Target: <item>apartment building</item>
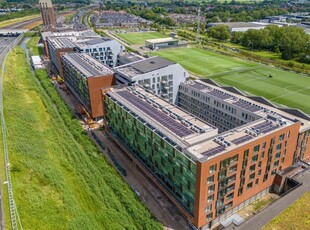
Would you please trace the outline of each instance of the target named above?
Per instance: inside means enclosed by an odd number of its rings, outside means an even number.
[[[62,62],[64,77],[64,81],[66,85],[70,91],[86,109],[92,118],[98,118],[103,116],[103,112],[101,92],[101,88],[108,87],[115,84],[114,71],[91,56],[85,53],[67,53],[62,55]]]
[[[68,39],[64,37],[48,37],[47,40],[47,48],[48,52],[47,52],[52,64],[54,72],[62,77],[63,77],[63,73],[61,59],[61,54],[67,52],[74,52],[75,47],[76,47],[74,43],[73,43]]]
[[[188,72],[179,64],[159,57],[152,57],[143,60],[139,60],[131,63],[116,67],[115,69],[116,73],[116,80],[118,84],[133,84],[137,83],[145,88],[153,91],[157,95],[162,97],[166,100],[172,103],[175,103],[177,97],[178,89],[180,83],[185,81],[189,76]]]
[[[196,116],[172,104],[139,86],[135,85],[124,87],[116,87],[109,90],[103,90],[104,112],[104,118],[107,130],[144,172],[169,198],[188,219],[199,229],[208,229],[215,224],[225,219],[249,203],[260,197],[272,188],[276,174],[290,166],[299,158],[310,157],[309,131],[310,127],[309,120],[296,117],[279,110],[266,110],[262,107],[250,113],[254,118],[246,118],[242,114],[243,108],[254,110],[254,108],[240,102],[235,106],[230,106],[237,110],[241,110],[240,115],[242,123],[235,122],[232,129],[220,132],[216,126],[200,119]],[[219,90],[221,89],[199,81],[195,82],[182,83],[180,88],[185,87],[190,95],[197,97],[196,90],[200,88],[199,93],[205,95],[203,85]],[[216,97],[219,103],[230,99],[236,101],[240,96],[227,92],[237,98],[224,98]],[[302,154],[296,152],[300,142],[307,146]],[[234,110],[230,109],[230,113],[235,114]],[[206,92],[211,92],[209,87]]]
[[[118,55],[124,51],[124,47],[118,42],[115,40],[111,39],[107,37],[101,37],[99,38],[95,38],[93,39],[76,42],[76,44],[79,50],[87,53],[94,57],[101,62],[108,66],[112,68],[116,66],[117,62],[117,59]]]
[[[55,15],[53,7],[52,2],[51,0],[39,0],[39,6],[42,18],[44,28],[55,28],[56,26],[56,15]]]
[[[178,98],[178,106],[215,126],[219,128],[219,132],[224,132],[263,118],[272,117],[277,120],[289,120],[296,123],[300,122],[300,129],[298,137],[298,145],[296,146],[296,150],[294,160],[310,158],[310,155],[309,149],[310,143],[306,141],[308,140],[310,133],[308,125],[310,120],[310,116],[307,115],[296,109],[286,108],[278,108],[267,100],[261,97],[248,97],[246,96],[236,89],[231,87],[220,87],[219,85],[209,84],[200,80],[188,81],[180,84]],[[308,153],[306,153],[306,149],[308,149]]]

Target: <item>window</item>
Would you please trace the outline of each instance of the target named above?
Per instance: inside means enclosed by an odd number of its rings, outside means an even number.
[[[213,175],[209,177],[208,176],[207,183],[208,184],[210,184],[214,182],[214,175]]]
[[[276,153],[275,158],[276,159],[280,158],[281,154],[281,152],[277,152],[279,153]]]
[[[245,176],[245,169],[241,170],[240,178],[241,178]]]
[[[229,172],[230,174],[236,171],[237,169],[237,165],[238,164],[234,165],[233,166],[229,168]]]
[[[212,213],[211,213],[207,215],[206,218],[207,221],[212,219]]]
[[[258,155],[256,155],[252,157],[252,163],[256,162],[258,159]]]
[[[251,180],[253,180],[255,177],[255,173],[252,173],[249,178]]]
[[[240,181],[240,187],[242,187],[243,186],[245,182],[245,178],[242,178]]]
[[[263,142],[262,147],[262,149],[265,149],[266,145],[266,142]]]
[[[258,185],[259,181],[259,179],[256,179],[255,181],[255,185]]]
[[[253,182],[251,182],[247,184],[247,190],[252,188],[253,186]]]
[[[215,185],[210,186],[208,188],[208,192],[209,194],[213,193],[215,189]]]
[[[253,150],[254,154],[258,153],[260,149],[260,145],[256,145],[258,146],[255,146]]]
[[[260,153],[262,154],[259,156],[262,158],[264,158],[265,151],[264,153],[264,151]]]
[[[279,166],[279,160],[274,162],[274,167],[275,167]]]
[[[248,149],[244,151],[244,159],[248,157],[249,153],[249,150]]]
[[[276,171],[278,170],[274,169],[271,174],[272,175],[276,174]]]
[[[223,170],[219,172],[218,178],[219,180],[225,178],[226,176],[226,170]]]
[[[234,193],[230,193],[232,194],[227,195],[226,200],[227,201],[231,200],[234,196]]]
[[[281,150],[282,144],[281,143],[276,146],[276,150]]]
[[[262,172],[261,168],[259,171],[258,169],[258,176],[262,175],[261,174],[261,170]]]
[[[262,164],[262,161],[258,162],[258,168],[260,168]]]
[[[268,174],[265,174],[263,180],[264,183],[268,178]]]
[[[216,164],[212,165],[211,165],[209,169],[209,173],[211,174],[215,172],[216,172]]]
[[[208,195],[207,202],[209,203],[213,201],[214,199],[214,194],[209,196]]]
[[[212,209],[212,205],[210,205],[206,207],[205,212],[206,213],[210,212]]]
[[[255,171],[256,165],[255,164],[251,166],[250,167],[250,172],[251,172]]]
[[[238,196],[242,195],[243,191],[243,188],[242,187],[238,189]]]
[[[284,138],[284,134],[283,134],[279,136],[279,141],[282,141]]]
[[[220,170],[229,166],[230,164],[230,158],[228,158],[220,162]]]
[[[238,161],[238,153],[236,156],[235,154],[232,158],[231,156],[230,162],[231,164],[237,161]]]

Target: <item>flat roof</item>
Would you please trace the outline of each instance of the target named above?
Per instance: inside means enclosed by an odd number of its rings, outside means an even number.
[[[146,42],[153,43],[161,43],[174,41],[178,41],[178,40],[171,37],[166,37],[168,38],[164,38],[150,39],[146,40]]]
[[[160,57],[156,56],[147,59],[141,60],[123,65],[115,68],[118,71],[130,78],[132,78],[138,75],[143,74],[172,65],[176,64],[176,63]]]
[[[76,45],[68,39],[64,37],[49,37],[47,38],[48,42],[49,42],[57,49],[69,48],[73,48],[77,46]]]
[[[188,81],[180,84],[185,85],[207,96],[215,97],[217,100],[222,101],[228,103],[236,109],[240,109],[257,116],[263,118],[273,118],[277,120],[282,120],[280,119],[289,120],[294,122],[301,121],[300,131],[310,129],[310,116],[298,110],[287,108],[278,108],[274,106],[266,99],[262,100],[254,100],[250,98],[257,98],[255,97],[247,96],[231,92],[223,88],[227,87],[221,87],[209,84],[203,81],[200,80]]]
[[[93,57],[85,53],[67,53],[62,56],[62,58],[72,64],[77,70],[83,74],[85,78],[92,77],[110,75],[114,73],[114,71]]]
[[[185,148],[213,136],[217,135],[218,131],[217,128],[203,121],[191,114],[186,112],[172,104],[171,104],[150,92],[145,90],[139,86],[128,86],[130,87],[113,88],[106,94],[118,102],[128,110],[140,118],[150,126],[162,133],[166,137],[170,139],[181,147]]]
[[[225,25],[229,27],[230,28],[239,28],[256,27],[262,27],[266,26],[265,24],[261,24],[250,22],[225,22],[223,23],[210,23],[210,25]]]
[[[92,45],[100,44],[108,41],[112,41],[113,40],[107,37],[101,37],[99,38],[95,38],[84,41],[83,42],[79,42],[79,44]]]

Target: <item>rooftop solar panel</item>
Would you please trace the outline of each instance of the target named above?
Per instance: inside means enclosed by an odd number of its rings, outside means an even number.
[[[225,150],[226,149],[222,146],[217,146],[219,147],[216,147],[202,153],[203,156],[209,157],[214,155]]]
[[[244,135],[246,136],[243,136],[239,138],[232,140],[231,142],[236,145],[240,144],[252,139],[253,137],[249,135]]]
[[[135,95],[127,91],[121,91],[117,92],[117,94],[130,103],[140,110],[148,115],[154,119],[162,125],[167,128],[172,132],[181,137],[187,136],[194,133],[194,132],[175,120],[164,113],[161,112],[141,99]]]

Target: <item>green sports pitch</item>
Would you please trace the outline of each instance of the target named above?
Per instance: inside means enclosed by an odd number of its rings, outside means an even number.
[[[131,45],[139,44],[143,44],[146,42],[144,41],[149,39],[164,38],[169,36],[156,32],[135,32],[131,33],[126,33],[116,34],[116,36],[120,38],[126,42]]]
[[[199,76],[213,79],[220,84],[234,86],[248,94],[262,96],[268,99],[273,103],[300,109],[310,115],[310,76],[303,75],[281,70],[276,68],[269,67],[255,63],[246,61],[232,57],[210,51],[198,48],[183,47],[185,48],[167,49],[150,53],[150,55],[157,55],[179,63],[190,72]]]

